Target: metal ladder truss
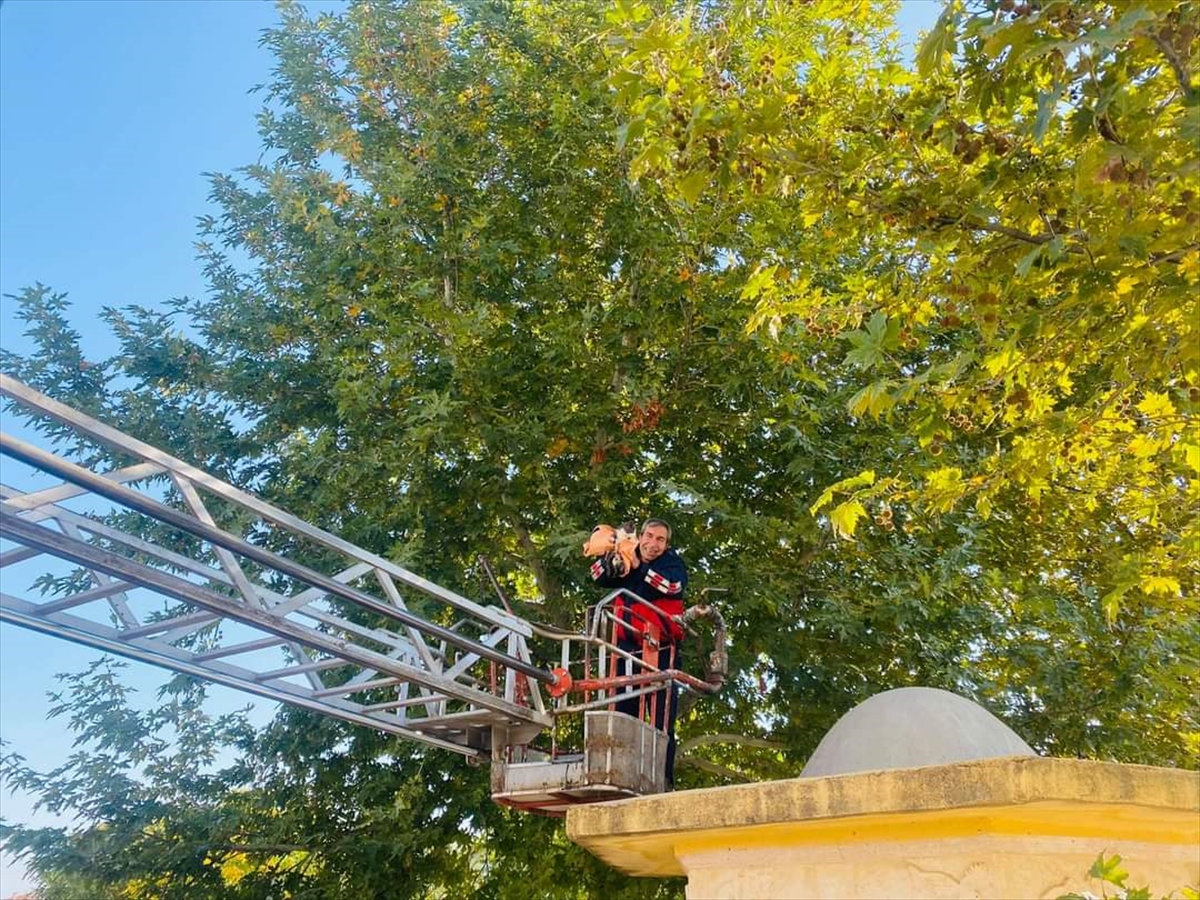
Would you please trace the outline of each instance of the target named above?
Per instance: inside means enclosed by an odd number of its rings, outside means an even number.
[[[589,610],[583,632],[566,632],[534,625],[499,607],[481,605],[300,519],[0,373],[0,395],[72,439],[83,466],[0,429],[0,453],[24,465],[4,468],[5,480],[22,468],[22,485],[0,483],[0,620],[492,763],[492,799],[518,809],[559,816],[571,805],[662,791],[667,735],[653,724],[658,703],[674,703],[670,682],[695,695],[718,692],[727,673],[724,624],[717,610],[701,602],[674,621],[688,631],[698,617],[713,621],[715,644],[705,680],[656,664],[671,621],[653,606],[643,605],[643,618],[631,628],[640,636],[640,653],[618,645],[615,629],[632,627],[627,614],[613,611],[641,599],[615,590]],[[583,716],[583,751],[559,748],[557,718]],[[559,661],[553,670],[536,666],[529,645],[534,637],[550,644],[546,658]],[[637,699],[643,712],[636,716],[614,711],[614,703]],[[530,743],[551,728],[549,749]],[[9,592],[24,584],[24,598]]]
[[[507,745],[522,745],[553,724],[554,712],[541,690],[555,685],[556,675],[534,664],[528,647],[535,627],[498,607],[481,605],[291,515],[180,460],[42,394],[5,375],[0,375],[0,393],[36,418],[55,420],[86,445],[109,450],[88,456],[117,467],[98,472],[0,430],[0,452],[32,468],[24,480],[34,482],[47,473],[60,483],[33,487],[0,483],[0,620],[483,760],[492,756],[493,731]],[[47,591],[47,557],[70,563]],[[22,588],[23,598],[10,593],[10,586],[36,584],[28,566],[36,567],[43,590]],[[221,526],[216,519],[237,523],[237,534]]]

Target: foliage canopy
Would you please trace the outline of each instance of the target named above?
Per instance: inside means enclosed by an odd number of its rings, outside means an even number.
[[[880,690],[920,683],[974,696],[1045,753],[1195,767],[1200,743],[1194,699],[1197,646],[1200,318],[1194,3],[951,2],[909,70],[897,55],[890,4],[717,2],[691,6],[581,0],[475,3],[366,3],[313,19],[289,5],[264,40],[278,60],[260,123],[268,160],[211,180],[219,215],[202,218],[199,250],[212,291],[159,309],[106,310],[123,349],[110,360],[84,360],[64,297],[38,285],[17,298],[38,353],[3,356],[3,369],[451,588],[486,597],[475,560],[486,552],[525,616],[572,626],[590,593],[576,549],[593,522],[666,514],[699,586],[726,586],[733,680],[723,696],[697,705],[681,723],[681,786],[793,775],[840,713]],[[445,755],[288,710],[264,734],[202,714],[196,685],[172,681],[158,710],[137,713],[108,665],[71,678],[60,704],[86,748],[53,774],[5,756],[5,778],[85,820],[74,832],[6,827],[4,837],[61,896],[495,895],[676,896],[680,886],[625,880],[569,844],[554,824],[491,807],[485,774]],[[236,748],[236,763],[217,766],[221,746]]]

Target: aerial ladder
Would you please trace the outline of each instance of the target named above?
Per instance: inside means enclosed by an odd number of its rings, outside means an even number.
[[[654,705],[673,702],[672,684],[687,698],[717,692],[726,678],[724,622],[711,604],[691,606],[678,623],[690,632],[701,618],[711,620],[714,646],[703,679],[656,664],[670,625],[656,609],[616,590],[588,609],[581,632],[563,631],[529,622],[506,608],[476,602],[333,534],[0,373],[0,395],[77,449],[74,462],[0,428],[0,452],[27,467],[24,485],[0,483],[0,621],[457,753],[491,767],[492,796],[499,804],[559,816],[571,805],[664,791],[665,732],[654,727]],[[641,653],[616,645],[618,623],[641,635]],[[582,718],[582,742],[559,741],[569,716]],[[642,716],[616,712],[615,702],[637,697]],[[38,570],[58,589],[34,590],[29,570]],[[70,568],[56,579],[44,575],[47,564]],[[30,583],[17,597],[13,584]]]

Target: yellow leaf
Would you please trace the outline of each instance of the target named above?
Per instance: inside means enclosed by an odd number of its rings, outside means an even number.
[[[914,314],[914,322],[919,326],[925,325],[937,318],[938,314],[938,310],[933,304],[928,301],[922,301],[918,306]]]
[[[1118,296],[1122,296],[1131,292],[1134,286],[1139,283],[1139,277],[1130,275],[1120,279],[1117,285],[1116,292]]]
[[[338,135],[334,142],[334,148],[340,151],[346,158],[352,162],[356,162],[361,158],[362,152],[361,142],[357,134],[352,131],[345,131]]]
[[[966,491],[966,486],[962,480],[962,470],[957,467],[942,467],[930,473],[926,480],[925,493],[934,512],[949,512]]]
[[[765,292],[773,292],[775,285],[775,276],[778,266],[759,266],[751,275],[742,289],[740,295],[742,299],[753,299],[760,296]]]
[[[867,515],[866,510],[858,500],[849,500],[837,506],[829,512],[830,521],[837,535],[846,539],[852,539],[858,520]]]
[[[1138,435],[1131,440],[1128,446],[1128,450],[1137,458],[1146,459],[1151,457],[1158,453],[1162,446],[1162,441],[1143,435]]]
[[[1036,391],[1031,391],[1029,395],[1030,403],[1029,418],[1037,418],[1042,416],[1053,409],[1055,402],[1053,395]]]
[[[1178,269],[1181,275],[1186,279],[1189,284],[1195,285],[1200,279],[1200,251],[1193,250],[1183,256],[1178,265]]]
[[[1039,501],[1047,488],[1048,484],[1044,478],[1038,477],[1028,477],[1026,487],[1026,494],[1035,502]]]
[[[1146,325],[1149,321],[1149,317],[1143,313],[1139,313],[1130,318],[1125,330],[1125,334],[1129,335]]]
[[[984,366],[990,375],[994,377],[1013,367],[1023,359],[1022,354],[1011,347],[1006,347],[982,361]]]
[[[1159,417],[1167,418],[1175,415],[1176,411],[1168,396],[1164,393],[1148,392],[1143,400],[1137,405],[1137,409],[1145,415],[1152,418]]]
[[[868,487],[874,484],[876,476],[874,470],[866,470],[858,474],[831,485],[823,491],[819,498],[809,509],[810,514],[815,515],[819,510],[832,501],[834,494],[838,492],[848,492],[860,487]]]
[[[853,416],[861,416],[865,413],[869,414],[876,420],[896,402],[888,393],[889,381],[883,380],[868,385],[855,394],[848,403],[848,409]]]
[[[1196,472],[1200,474],[1200,445],[1186,443],[1182,443],[1176,446],[1175,451],[1182,455],[1187,465]]]
[[[1148,595],[1177,596],[1180,591],[1180,584],[1176,579],[1166,576],[1152,575],[1141,578],[1141,586],[1144,592]]]

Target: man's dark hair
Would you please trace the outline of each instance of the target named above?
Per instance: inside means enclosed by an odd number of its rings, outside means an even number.
[[[647,518],[642,525],[642,533],[650,526],[659,526],[665,528],[667,531],[668,545],[673,537],[673,530],[670,524],[665,520],[658,518]]]

